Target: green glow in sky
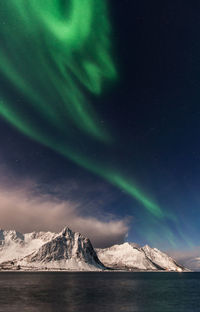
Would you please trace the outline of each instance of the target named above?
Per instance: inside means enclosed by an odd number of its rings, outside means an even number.
[[[35,114],[42,114],[43,119],[48,120],[56,128],[64,130],[67,126],[72,124],[89,135],[103,141],[109,141],[109,135],[98,126],[97,117],[94,110],[87,100],[83,92],[83,88],[95,94],[99,94],[106,79],[112,80],[116,78],[116,72],[110,54],[110,28],[105,1],[99,0],[75,0],[71,1],[45,0],[11,0],[0,2],[0,18],[2,22],[0,32],[1,42],[0,57],[1,61],[0,68],[1,73],[26,97]],[[10,104],[9,110],[12,115],[14,104]]]
[[[5,80],[10,92],[6,91],[4,87],[0,87],[1,96],[0,109],[0,114],[13,125],[26,135],[49,147],[63,155],[75,163],[105,179],[138,200],[146,209],[149,213],[158,218],[163,218],[165,214],[160,207],[147,198],[140,190],[117,170],[109,169],[100,161],[93,158],[82,152],[75,142],[81,136],[88,138],[89,142],[98,141],[102,146],[112,144],[112,137],[107,130],[100,125],[99,120],[94,108],[88,100],[88,94],[100,95],[107,81],[115,81],[117,77],[115,67],[112,60],[111,31],[106,0],[73,0],[69,1],[47,0],[10,0],[0,2],[0,18],[1,22],[0,33],[1,44],[0,49],[0,75]]]

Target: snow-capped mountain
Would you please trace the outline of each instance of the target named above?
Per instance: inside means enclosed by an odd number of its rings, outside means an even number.
[[[15,231],[1,231],[0,257],[0,267],[6,269],[13,269],[17,268],[39,270],[55,270],[59,269],[68,270],[88,270],[92,271],[105,269],[104,265],[100,262],[92,245],[89,239],[85,238],[79,233],[74,233],[68,228],[64,228],[63,231],[57,234],[49,232],[45,233],[45,232],[22,234]]]
[[[162,270],[173,271],[185,271],[186,269],[182,266],[177,264],[175,260],[164,253],[155,248],[152,248],[147,245],[142,247],[134,243],[126,243],[119,245],[115,245],[109,248],[103,249],[94,249],[89,239],[78,233],[72,231],[66,226],[60,233],[44,232],[37,232],[22,234],[16,231],[8,231],[0,230],[0,269],[7,269],[14,270],[18,269],[27,270],[74,270],[79,271],[83,270],[90,271],[104,270],[110,268],[120,270],[131,270],[154,271]]]
[[[120,245],[115,245],[109,248],[101,249],[96,249],[97,254],[100,260],[104,265],[115,269],[136,270],[143,270],[156,271],[160,270],[173,271],[184,271],[185,269],[184,267],[176,263],[176,261],[164,253],[155,248],[152,248],[147,245],[143,247],[138,246],[137,244],[131,243],[125,243]]]
[[[24,234],[20,233],[16,231],[15,230],[11,231],[0,230],[0,263],[11,260],[16,259],[18,259],[30,254],[34,251],[41,247],[45,242],[47,242],[57,236],[57,234],[56,233],[46,232],[35,232]]]
[[[26,256],[21,260],[17,261],[17,265],[20,265],[35,268],[51,269],[55,268],[59,269],[82,270],[94,270],[98,269],[100,270],[105,269],[104,265],[100,262],[92,245],[89,239],[84,237],[79,233],[74,233],[68,228],[64,228],[62,232],[52,239],[43,245],[37,250],[30,255]]]
[[[153,263],[159,267],[161,267],[163,270],[178,271],[184,270],[184,267],[177,263],[173,258],[169,256],[165,253],[155,248],[151,248],[150,246],[146,245],[140,249],[145,253],[145,254],[152,262]]]

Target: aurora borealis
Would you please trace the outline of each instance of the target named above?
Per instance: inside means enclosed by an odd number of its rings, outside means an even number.
[[[97,125],[94,109],[88,103],[82,89],[84,88],[96,94],[100,93],[105,78],[113,79],[117,76],[110,55],[110,28],[108,20],[106,7],[104,1],[98,1],[98,5],[92,1],[72,1],[68,2],[52,1],[39,2],[35,1],[14,1],[1,4],[1,19],[7,22],[1,26],[1,40],[3,44],[1,50],[1,73],[27,98],[29,107],[33,110],[32,114],[40,116],[43,122],[55,127],[55,131],[61,131],[67,134],[71,125],[100,140],[104,141],[108,139],[106,135]],[[29,126],[25,122],[23,116],[26,106],[21,108],[20,112],[14,106],[11,100],[5,99],[7,103],[2,110],[3,115],[27,134],[43,142],[47,140],[41,134],[33,122],[29,121]],[[14,108],[16,111],[14,121],[12,117]]]
[[[0,49],[0,111],[1,117],[30,139],[34,140],[38,146],[48,150],[50,154],[56,152],[57,157],[64,156],[64,160],[70,169],[72,163],[85,172],[86,176],[91,176],[113,187],[116,193],[121,192],[127,196],[130,207],[128,214],[139,219],[138,232],[152,242],[156,241],[157,231],[163,231],[163,239],[172,245],[176,245],[176,237],[190,245],[190,240],[181,228],[178,210],[171,208],[175,205],[167,203],[156,189],[145,178],[144,168],[151,171],[153,185],[165,185],[164,179],[158,178],[159,182],[153,183],[155,170],[151,169],[155,163],[149,159],[156,154],[153,147],[160,146],[160,156],[162,152],[162,143],[155,144],[153,136],[151,148],[149,148],[148,134],[162,128],[162,117],[167,118],[168,111],[163,101],[157,110],[150,109],[155,103],[148,104],[148,100],[153,101],[149,90],[158,88],[160,93],[159,78],[156,83],[157,87],[149,87],[148,74],[144,72],[153,72],[152,65],[153,54],[148,56],[145,62],[147,68],[137,68],[137,64],[131,65],[132,70],[139,73],[135,81],[131,82],[132,72],[128,73],[129,67],[123,73],[122,64],[118,61],[122,54],[125,61],[127,55],[127,63],[136,61],[132,55],[134,50],[134,38],[128,36],[129,31],[134,33],[135,29],[124,21],[124,26],[120,26],[114,19],[114,9],[119,15],[121,4],[112,1],[94,0],[73,0],[69,1],[53,0],[38,1],[24,0],[11,0],[0,3],[0,18],[1,22],[0,33],[1,44]],[[147,112],[155,125],[160,118],[161,126],[149,125],[145,129],[145,121]],[[144,125],[143,133],[140,140],[140,124]],[[136,95],[132,95],[131,88],[135,82],[136,87],[134,91]],[[116,39],[117,29],[124,27],[122,31]],[[122,215],[123,208],[114,212]],[[121,87],[123,95],[116,94]],[[163,166],[156,174],[160,177]],[[142,48],[141,60],[145,49],[145,44]],[[127,43],[127,48],[123,50],[124,43]],[[137,18],[139,30],[141,26],[140,22]],[[145,159],[145,153],[151,157]],[[121,100],[121,104],[114,103]],[[120,108],[118,114],[116,107]],[[138,7],[136,12],[142,8]]]
[[[100,94],[104,80],[116,78],[116,71],[110,54],[111,46],[110,24],[108,18],[108,14],[105,1],[100,0],[97,4],[94,0],[86,1],[74,0],[69,4],[63,1],[63,5],[58,1],[47,1],[42,2],[22,0],[18,1],[14,0],[2,5],[1,13],[8,12],[6,16],[1,16],[8,21],[1,30],[1,36],[6,44],[9,37],[9,41],[1,50],[1,71],[6,77],[28,100],[20,110],[14,101],[6,98],[1,101],[0,112],[5,118],[25,134],[54,149],[78,164],[91,171],[98,174],[115,185],[123,189],[132,196],[139,200],[151,213],[158,217],[163,215],[161,209],[149,200],[129,182],[116,171],[110,172],[100,163],[95,164],[92,159],[83,156],[81,151],[75,152],[73,144],[70,144],[71,134],[73,127],[78,130],[105,143],[112,137],[99,128],[95,116],[95,111],[88,102],[82,90],[84,87],[95,94]],[[59,141],[55,140],[52,133],[58,133]],[[41,119],[41,124],[37,124],[37,117]],[[18,20],[13,20],[13,13]],[[43,130],[50,128],[51,132]],[[28,107],[28,120],[27,116],[27,105]],[[18,37],[14,36],[17,31]],[[14,44],[16,49],[12,50]],[[28,49],[28,55],[25,54]]]

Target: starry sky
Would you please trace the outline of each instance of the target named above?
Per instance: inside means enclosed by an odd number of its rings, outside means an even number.
[[[3,44],[0,50],[0,185],[1,228],[16,228],[21,231],[44,230],[58,231],[65,225],[82,232],[90,237],[95,246],[101,247],[125,241],[132,241],[167,250],[171,249],[182,250],[199,246],[200,196],[200,157],[199,140],[200,130],[199,87],[200,79],[199,2],[195,1],[191,4],[176,0],[164,2],[123,0],[98,1],[97,7],[93,1],[74,0],[69,37],[63,38],[63,20],[70,20],[69,16],[61,13],[70,11],[65,1],[54,1],[58,14],[49,20],[42,12],[47,8],[50,16],[53,9],[46,0],[43,7],[23,6],[24,0],[20,0],[20,10],[16,4],[16,0],[12,0],[7,4],[0,4],[1,40]]]

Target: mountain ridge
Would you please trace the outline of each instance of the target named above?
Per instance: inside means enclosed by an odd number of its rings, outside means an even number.
[[[177,272],[188,271],[184,267],[178,264],[175,260],[159,250],[146,245],[142,247],[135,243],[125,243],[102,249],[98,248],[94,249],[89,239],[77,232],[73,232],[69,227],[65,227],[60,233],[46,232],[35,232],[23,234],[14,230],[8,231],[0,230],[0,270],[54,270],[93,271],[115,270],[142,271],[173,271]]]
[[[151,248],[150,246],[146,245],[142,247],[134,243],[129,243],[128,242],[118,245],[114,245],[108,248],[102,249],[96,249],[97,254],[99,258],[105,265],[115,269],[123,268],[130,271],[133,270],[162,271],[173,271],[178,272],[187,271],[187,269],[177,263],[173,258],[169,256],[165,253],[155,248]]]

